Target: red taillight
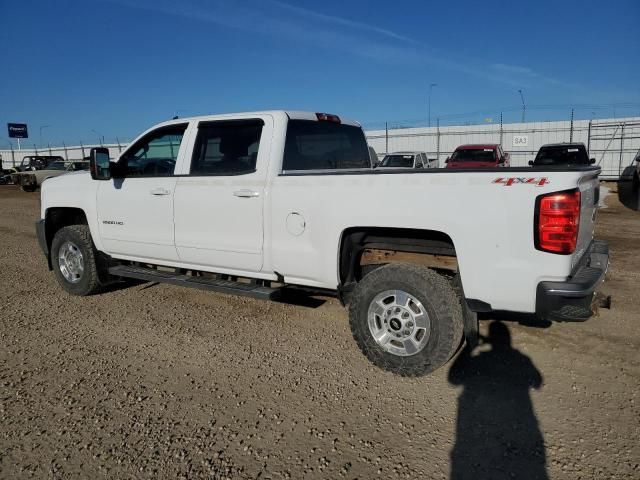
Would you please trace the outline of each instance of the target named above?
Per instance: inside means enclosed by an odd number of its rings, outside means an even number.
[[[340,118],[336,115],[324,113],[316,113],[316,116],[319,121],[327,121],[337,123],[341,123],[341,122]]]
[[[538,250],[561,254],[571,254],[575,250],[578,236],[581,198],[580,191],[561,192],[544,195],[537,198],[536,212],[535,245]]]

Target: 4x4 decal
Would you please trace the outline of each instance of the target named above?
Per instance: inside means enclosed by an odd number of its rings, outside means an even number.
[[[516,184],[525,184],[532,185],[540,187],[550,183],[547,177],[510,177],[506,178],[504,177],[500,177],[495,179],[492,183],[497,184],[502,184],[505,186],[510,186]]]

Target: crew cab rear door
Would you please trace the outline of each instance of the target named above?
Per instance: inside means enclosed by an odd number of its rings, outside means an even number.
[[[248,272],[260,272],[263,262],[264,211],[265,189],[273,128],[272,116],[265,115],[252,118],[206,121],[199,121],[188,170],[177,181],[174,203],[175,241],[180,260],[186,264],[222,270],[226,269]]]

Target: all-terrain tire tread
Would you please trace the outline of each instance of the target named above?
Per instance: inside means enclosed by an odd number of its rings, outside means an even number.
[[[410,264],[388,264],[373,271],[364,277],[355,287],[349,308],[349,318],[352,334],[360,350],[372,363],[385,370],[409,377],[421,376],[432,372],[447,362],[456,352],[461,342],[463,331],[463,312],[458,295],[445,277],[426,267]],[[399,357],[384,352],[369,335],[361,334],[362,323],[361,312],[368,307],[369,299],[372,295],[371,288],[381,282],[387,282],[391,285],[405,285],[410,289],[421,289],[429,304],[435,312],[436,318],[431,320],[438,322],[437,331],[432,330],[429,342],[421,352],[410,357]]]
[[[102,285],[99,279],[96,257],[97,251],[93,243],[90,231],[88,225],[72,225],[61,228],[57,231],[52,242],[51,254],[56,275],[66,291],[74,295],[83,296],[91,295],[97,293],[101,290]],[[54,254],[57,252],[59,244],[63,243],[65,237],[72,237],[72,239],[82,244],[84,260],[84,274],[88,279],[84,288],[81,290],[66,288],[60,273],[55,264],[55,259]]]

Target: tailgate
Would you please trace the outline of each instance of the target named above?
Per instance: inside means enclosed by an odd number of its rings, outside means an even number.
[[[595,172],[591,171],[584,174],[579,180],[578,184],[581,194],[581,208],[579,224],[579,230],[576,248],[572,256],[572,269],[577,264],[588,249],[594,237],[595,220],[599,201],[599,195],[600,191],[598,175],[599,171]]]

